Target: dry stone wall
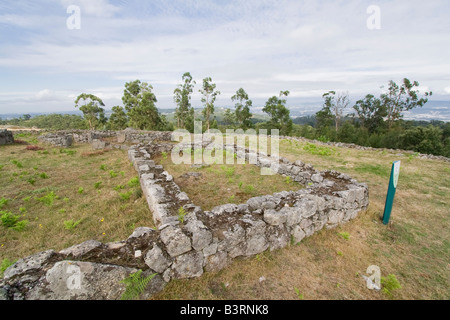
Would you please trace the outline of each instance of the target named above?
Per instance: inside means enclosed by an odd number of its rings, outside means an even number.
[[[144,275],[157,274],[141,298],[147,298],[160,291],[171,279],[187,279],[201,276],[205,272],[213,272],[225,269],[235,258],[248,258],[268,250],[277,250],[302,240],[325,228],[334,228],[353,219],[369,206],[369,191],[367,185],[361,184],[347,176],[333,171],[320,172],[300,161],[292,163],[282,157],[279,163],[269,156],[234,146],[224,146],[225,149],[246,160],[257,158],[257,165],[265,168],[278,166],[279,172],[305,185],[304,189],[294,192],[284,192],[253,198],[242,204],[226,204],[205,212],[191,200],[175,183],[173,177],[152,159],[163,152],[170,153],[175,145],[163,141],[169,141],[167,134],[157,134],[145,136],[154,143],[133,145],[128,152],[129,157],[138,173],[142,189],[153,215],[157,229],[139,228],[125,241],[104,244],[97,241],[91,241],[57,252],[51,250],[20,260],[5,271],[4,278],[0,283],[0,299],[10,300],[29,299],[119,299],[126,287],[120,281],[138,270],[143,270]],[[179,219],[179,208],[185,212],[184,219]],[[125,140],[137,138],[130,133]]]

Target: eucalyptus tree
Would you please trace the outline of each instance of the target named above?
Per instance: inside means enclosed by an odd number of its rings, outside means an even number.
[[[248,95],[243,88],[239,88],[241,89],[237,90],[235,95],[231,98],[233,102],[236,102],[235,107],[235,117],[238,124],[239,128],[245,130],[249,128],[253,125],[250,119],[254,116],[251,114],[250,109],[252,105],[252,101],[250,100]]]
[[[106,124],[106,119],[103,107],[105,106],[103,102],[100,98],[96,96],[91,94],[87,94],[83,93],[84,94],[79,95],[75,101],[75,107],[79,109],[83,114],[85,121],[87,125],[90,130],[94,130],[100,126]]]
[[[274,96],[269,99],[266,103],[265,107],[263,108],[263,112],[267,113],[271,118],[269,121],[269,125],[273,128],[279,129],[281,135],[285,135],[287,136],[291,134],[293,127],[293,122],[290,116],[290,110],[286,106],[287,101],[286,99],[290,93],[289,91],[281,91],[279,96]]]
[[[112,130],[122,130],[126,128],[127,128],[128,122],[128,117],[126,113],[124,108],[120,106],[114,106],[112,109],[112,113],[108,121],[109,128]]]
[[[177,126],[180,128],[186,129],[193,132],[194,124],[194,109],[191,105],[191,99],[194,88],[196,84],[189,72],[188,72],[183,75],[182,79],[183,83],[179,85],[174,91],[174,101],[177,106],[175,114],[177,121]]]
[[[204,108],[202,112],[206,122],[206,130],[209,132],[211,125],[211,118],[214,114],[215,110],[214,104],[217,98],[217,96],[221,94],[220,91],[216,91],[216,84],[212,83],[211,77],[206,77],[208,78],[203,79],[203,86],[199,91],[203,96],[201,101],[204,105]]]
[[[387,92],[381,95],[381,100],[387,111],[387,120],[389,129],[391,129],[395,121],[401,119],[404,111],[408,111],[418,107],[421,107],[428,102],[428,97],[432,96],[433,92],[425,92],[423,97],[419,98],[419,91],[417,88],[421,85],[416,81],[412,82],[408,79],[404,77],[402,85],[398,85],[392,79],[389,83]]]
[[[159,113],[155,105],[157,101],[156,97],[152,91],[153,87],[147,83],[136,80],[132,82],[126,83],[124,93],[122,100],[128,115],[130,124],[133,127],[140,130],[162,130],[163,122]]]

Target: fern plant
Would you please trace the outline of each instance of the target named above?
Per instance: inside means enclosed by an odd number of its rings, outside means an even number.
[[[153,274],[146,277],[141,276],[143,270],[140,270],[135,273],[129,275],[130,276],[119,282],[126,285],[125,291],[121,297],[121,300],[133,300],[138,299],[145,290],[150,282],[157,274]]]
[[[185,217],[187,214],[183,207],[180,207],[178,211],[178,219],[182,225],[183,223],[184,225]]]

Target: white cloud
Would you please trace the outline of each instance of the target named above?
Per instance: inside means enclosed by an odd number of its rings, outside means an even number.
[[[116,13],[120,11],[120,8],[111,4],[110,4],[108,0],[61,0],[61,4],[66,8],[72,5],[78,5],[81,9],[81,13],[98,17],[113,17]]]

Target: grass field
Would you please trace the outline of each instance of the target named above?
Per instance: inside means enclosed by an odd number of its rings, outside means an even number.
[[[66,150],[39,145],[43,150],[32,151],[26,150],[27,145],[0,146],[0,201],[0,211],[13,214],[21,221],[29,221],[22,232],[0,225],[0,261],[6,259],[13,261],[44,250],[51,249],[60,250],[91,239],[107,242],[124,240],[139,226],[153,226],[152,216],[140,189],[140,185],[132,179],[138,176],[128,160],[126,151],[113,150],[106,152],[93,152],[89,145],[78,145]],[[21,140],[30,141],[37,145],[33,137],[20,137]]]
[[[208,273],[197,279],[173,281],[153,299],[323,299],[450,299],[450,234],[449,230],[450,186],[450,163],[419,159],[412,156],[397,155],[379,151],[362,151],[353,149],[320,147],[306,143],[281,141],[280,153],[292,161],[299,159],[320,169],[332,169],[349,174],[361,182],[369,183],[371,206],[355,220],[337,229],[322,231],[298,245],[274,252],[266,252],[253,258],[236,260],[226,269],[218,273]],[[125,239],[138,226],[153,227],[151,215],[138,187],[133,185],[132,180],[136,174],[123,151],[112,151],[102,154],[93,154],[89,146],[75,146],[72,152],[43,146],[45,151],[25,151],[26,146],[0,146],[0,199],[10,199],[1,204],[0,211],[9,211],[30,222],[22,232],[0,226],[0,260],[14,260],[50,248],[57,250],[91,239],[107,242]],[[402,160],[401,173],[390,226],[384,226],[380,220],[383,211],[391,165],[394,160]],[[401,287],[387,292],[368,290],[362,277],[370,265],[378,265],[384,278],[394,274]],[[213,167],[202,169],[205,175],[212,174],[222,175],[226,183],[230,182],[230,194],[216,195],[226,201],[239,190],[240,179],[250,174],[237,171],[227,177],[227,168]],[[257,177],[242,184],[257,186]],[[72,229],[67,221],[81,222]],[[285,183],[284,178],[279,177],[281,185]]]

